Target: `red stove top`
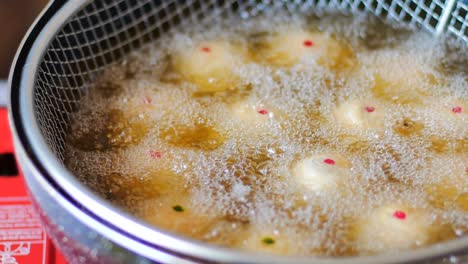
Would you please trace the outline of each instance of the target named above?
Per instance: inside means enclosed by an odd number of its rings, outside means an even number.
[[[33,209],[24,184],[23,178],[15,160],[13,152],[13,144],[11,134],[8,123],[6,108],[0,108],[0,264],[64,264],[66,263],[63,257],[55,248],[49,239],[39,221],[39,217]]]

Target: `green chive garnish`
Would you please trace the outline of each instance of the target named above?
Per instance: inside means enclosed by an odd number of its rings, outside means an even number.
[[[173,210],[177,212],[183,212],[184,210],[184,208],[180,205],[175,205],[174,207],[173,205]]]
[[[267,245],[270,245],[275,243],[275,240],[272,238],[270,237],[266,237],[262,239],[262,242]]]

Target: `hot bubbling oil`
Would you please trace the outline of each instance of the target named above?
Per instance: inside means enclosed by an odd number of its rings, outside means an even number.
[[[225,26],[202,30],[194,26],[191,33],[172,35],[132,53],[120,63],[106,70],[84,100],[72,124],[67,146],[67,165],[87,185],[114,203],[155,226],[210,243],[244,250],[285,255],[313,255],[332,256],[361,255],[414,248],[464,235],[468,228],[467,125],[467,84],[466,65],[452,65],[467,56],[466,47],[452,49],[423,33],[402,31],[365,17],[344,18],[326,17],[318,20],[298,17],[279,16],[246,21],[227,21]],[[445,50],[457,50],[457,56],[446,56]]]

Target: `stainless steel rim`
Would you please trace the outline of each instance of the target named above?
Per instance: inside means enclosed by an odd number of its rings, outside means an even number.
[[[6,80],[0,80],[0,107],[6,107],[7,105],[7,97],[8,91],[7,89],[8,85]]]
[[[104,224],[116,232],[107,232],[103,230],[95,230],[117,243],[123,237],[118,234],[128,237],[135,242],[131,245],[122,245],[137,253],[152,259],[156,259],[156,254],[159,250],[189,258],[193,258],[197,261],[203,260],[220,262],[239,263],[339,263],[347,264],[360,263],[416,263],[451,254],[460,253],[467,250],[468,244],[468,236],[459,239],[416,250],[403,252],[396,255],[384,255],[369,257],[326,258],[300,257],[271,257],[238,252],[233,250],[219,248],[188,239],[151,227],[137,219],[112,206],[86,188],[66,169],[49,148],[41,134],[33,106],[33,90],[36,79],[36,75],[39,64],[48,45],[65,21],[91,0],[67,1],[62,6],[58,7],[53,4],[48,8],[51,13],[44,12],[42,18],[38,19],[30,31],[16,57],[15,65],[10,74],[11,91],[10,118],[18,151],[24,155],[30,163],[23,164],[39,172],[34,175],[48,181],[62,193],[60,194],[81,208],[67,208],[67,210],[79,210],[89,216],[80,218],[86,224],[92,226],[93,221],[98,221]]]

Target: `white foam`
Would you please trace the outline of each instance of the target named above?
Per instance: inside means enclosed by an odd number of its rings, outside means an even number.
[[[91,131],[105,129],[107,119],[103,113],[111,109],[120,110],[129,124],[142,123],[146,129],[144,136],[133,144],[90,151],[75,144],[67,144],[67,165],[78,177],[97,191],[103,191],[103,179],[113,173],[121,177],[131,177],[144,180],[167,171],[181,176],[189,192],[188,197],[193,211],[218,217],[231,216],[248,225],[251,230],[278,230],[291,235],[303,232],[306,236],[297,236],[300,250],[293,253],[307,255],[347,255],[354,242],[346,239],[348,224],[378,207],[397,203],[426,210],[433,215],[443,214],[447,223],[467,229],[468,220],[459,208],[434,208],[429,201],[425,187],[445,179],[465,192],[468,186],[465,175],[466,151],[455,150],[468,135],[466,108],[459,119],[448,119],[433,106],[443,97],[466,104],[468,97],[466,73],[444,73],[437,63],[445,56],[441,44],[422,32],[409,35],[388,36],[370,50],[361,39],[376,30],[369,28],[366,17],[335,19],[331,17],[311,22],[300,17],[277,16],[273,19],[264,19],[226,22],[211,29],[190,28],[133,52],[122,63],[105,72],[100,79],[119,84],[121,91],[112,96],[104,96],[92,89],[84,100],[72,126],[73,138],[87,135]],[[296,65],[289,67],[275,67],[256,61],[236,64],[232,71],[241,90],[250,87],[243,93],[193,96],[198,87],[184,80],[160,81],[168,65],[167,55],[180,52],[202,41],[223,39],[245,49],[249,48],[248,37],[252,32],[276,34],[285,28],[322,29],[328,35],[344,36],[354,52],[354,68],[338,72],[305,55]],[[341,186],[321,195],[297,186],[291,168],[300,158],[324,153],[336,153],[350,162],[350,169]],[[341,103],[370,97],[382,110],[383,127],[343,126],[333,115]],[[225,141],[215,149],[175,146],[162,136],[169,130],[177,131],[182,127],[192,127],[200,123],[217,131]],[[404,82],[421,90],[420,103],[400,105],[384,98],[373,98],[372,90],[379,70],[393,80],[406,76]],[[274,108],[274,117],[264,122],[247,122],[245,118],[233,118],[232,106],[240,102]],[[446,148],[439,152],[432,150],[431,136],[438,136],[446,141]],[[138,206],[138,199],[123,203],[131,212]],[[229,246],[240,247],[229,239],[215,242]],[[428,73],[443,82],[436,83],[426,82]],[[410,120],[412,127],[402,127],[404,119]],[[467,57],[466,47],[456,55]],[[243,237],[240,230],[238,239],[246,241],[253,238]],[[125,75],[129,68],[134,74],[130,77]],[[214,228],[210,234],[219,234]]]

